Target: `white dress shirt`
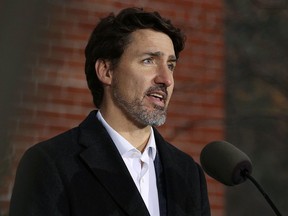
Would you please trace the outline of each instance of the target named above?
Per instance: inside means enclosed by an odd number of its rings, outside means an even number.
[[[97,117],[102,124],[108,132],[110,136],[115,144],[133,179],[142,197],[151,216],[160,216],[157,184],[154,164],[154,160],[156,156],[156,145],[153,130],[151,126],[151,133],[147,145],[142,153],[131,144],[122,136],[109,125],[105,120],[99,110],[97,113]]]

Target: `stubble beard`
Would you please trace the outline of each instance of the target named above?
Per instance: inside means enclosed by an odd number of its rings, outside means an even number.
[[[144,106],[142,101],[139,99],[135,99],[131,101],[129,101],[125,100],[125,97],[121,92],[117,83],[116,81],[114,84],[113,92],[112,96],[114,101],[126,115],[126,116],[140,125],[143,126],[151,125],[152,126],[159,126],[164,124],[166,120],[167,112],[167,108],[162,106],[154,105],[153,110],[150,108]]]

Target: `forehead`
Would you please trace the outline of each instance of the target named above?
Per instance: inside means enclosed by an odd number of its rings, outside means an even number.
[[[131,33],[130,37],[130,41],[128,45],[127,46],[125,51],[130,52],[128,51],[135,52],[160,52],[165,54],[166,55],[175,55],[173,43],[170,37],[164,33],[162,32],[155,31],[151,29],[140,29]]]

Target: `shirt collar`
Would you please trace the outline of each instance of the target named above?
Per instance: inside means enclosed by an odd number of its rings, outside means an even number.
[[[107,123],[101,114],[99,109],[96,115],[97,118],[103,125],[112,139],[116,147],[121,155],[122,156],[125,154],[130,151],[139,151],[130,143],[122,136]],[[154,160],[155,159],[157,150],[156,149],[156,144],[154,135],[154,131],[152,127],[151,126],[151,131],[149,139],[146,146],[144,150],[144,152],[148,151],[148,155]]]

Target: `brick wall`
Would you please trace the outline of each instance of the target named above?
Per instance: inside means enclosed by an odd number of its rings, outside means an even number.
[[[40,25],[40,34],[37,38],[36,47],[30,50],[33,60],[28,65],[28,73],[25,77],[21,77],[21,81],[24,87],[18,92],[19,102],[17,106],[17,111],[12,117],[13,128],[11,142],[12,153],[11,168],[5,177],[0,192],[0,208],[3,215],[7,214],[10,196],[16,169],[19,160],[25,150],[33,144],[51,137],[76,125],[93,109],[92,100],[86,84],[84,73],[84,56],[83,51],[91,31],[100,17],[110,12],[117,12],[122,8],[129,6],[138,6],[159,11],[163,16],[171,18],[174,24],[185,30],[188,39],[185,51],[181,52],[180,61],[176,67],[175,78],[176,84],[173,98],[170,105],[169,114],[167,122],[160,130],[165,137],[176,146],[192,156],[199,162],[199,155],[204,145],[213,140],[223,139],[224,133],[224,110],[223,91],[224,87],[223,66],[223,2],[219,0],[214,1],[200,0],[132,1],[133,0],[119,1],[109,0],[105,1],[79,0],[52,2],[47,5],[49,13],[43,13]],[[207,176],[209,195],[213,216],[224,216],[224,208],[223,187]]]

